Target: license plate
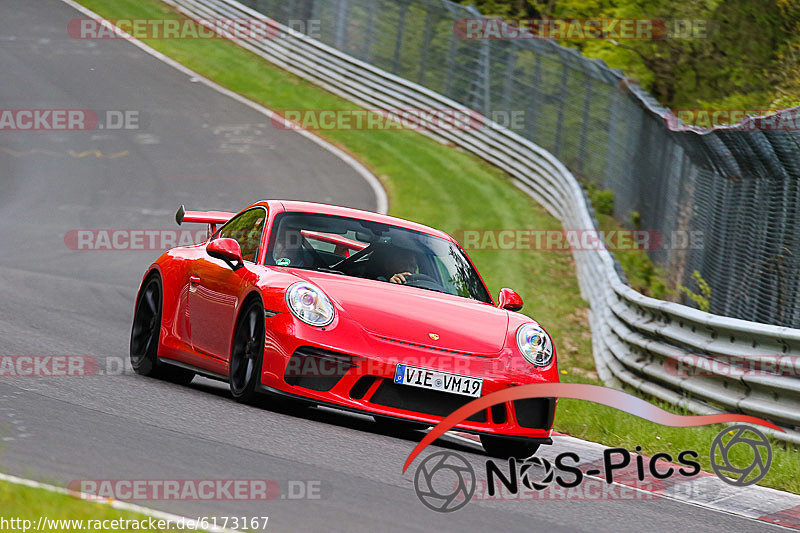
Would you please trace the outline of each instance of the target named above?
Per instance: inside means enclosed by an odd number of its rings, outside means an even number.
[[[483,381],[482,379],[422,368],[398,364],[395,373],[394,382],[399,384],[475,397],[480,397]]]

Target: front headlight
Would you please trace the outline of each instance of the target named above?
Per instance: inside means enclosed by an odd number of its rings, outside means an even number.
[[[293,314],[302,321],[310,325],[320,327],[328,325],[333,321],[334,315],[334,307],[323,291],[314,285],[306,282],[297,282],[289,287],[286,294],[286,299],[288,306]]]
[[[545,367],[551,364],[553,357],[553,343],[549,336],[539,324],[535,323],[530,323],[522,325],[518,330],[516,338],[518,347],[523,356],[532,364],[539,367]]]

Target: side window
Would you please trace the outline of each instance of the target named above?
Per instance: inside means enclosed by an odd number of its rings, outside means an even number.
[[[245,212],[230,220],[218,233],[216,238],[231,238],[235,240],[239,243],[241,250],[243,259],[251,262],[255,262],[257,258],[258,250],[266,218],[266,211],[262,208],[255,208]]]

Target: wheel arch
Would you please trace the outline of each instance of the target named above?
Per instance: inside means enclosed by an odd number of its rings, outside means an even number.
[[[242,300],[242,304],[240,305],[237,313],[236,324],[238,326],[239,321],[241,318],[243,313],[248,306],[254,301],[260,302],[263,309],[264,303],[264,299],[262,295],[259,290],[255,289],[249,291]]]
[[[152,265],[143,276],[138,289],[134,303],[134,315],[141,297],[142,291],[151,278],[155,276],[159,278],[162,295],[162,312],[163,310],[163,303],[164,283],[163,276],[160,270],[156,265]]]
[[[264,301],[263,296],[258,289],[252,289],[242,298],[242,302],[236,313],[236,318],[234,322],[234,326],[230,334],[229,347],[229,352],[232,352],[236,331],[241,321],[243,314],[250,304],[254,301],[260,302],[263,313],[264,305]]]

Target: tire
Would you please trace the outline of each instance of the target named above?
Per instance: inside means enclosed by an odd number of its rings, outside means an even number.
[[[265,336],[265,322],[263,306],[259,300],[253,299],[245,308],[237,322],[231,353],[229,375],[230,391],[235,401],[242,403],[254,403],[258,395],[257,387],[260,382],[261,371],[264,356]]]
[[[157,274],[153,274],[146,279],[141,288],[135,311],[131,334],[130,347],[130,361],[135,372],[140,375],[161,379],[180,384],[188,384],[194,377],[194,372],[160,363],[158,359],[158,350],[162,317],[162,298],[163,294],[161,280]]]
[[[489,456],[503,459],[507,459],[511,457],[518,459],[525,459],[534,455],[541,444],[527,440],[520,440],[508,438],[498,437],[491,435],[480,435],[480,441],[486,452]]]

